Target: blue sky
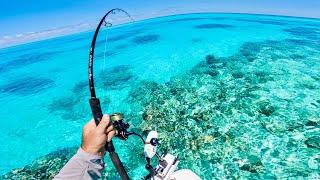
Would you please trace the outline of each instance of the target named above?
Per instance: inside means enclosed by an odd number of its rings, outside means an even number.
[[[199,12],[203,11],[222,12],[259,13],[266,14],[276,14],[294,16],[315,17],[320,19],[320,1],[316,0],[1,0],[0,5],[0,37],[9,36],[13,36],[22,33],[41,31],[54,28],[81,23],[94,22],[104,14],[109,8],[118,7],[125,9],[133,15],[144,15],[144,17],[160,16],[161,12],[170,10],[180,12]],[[157,12],[156,16],[153,12]]]

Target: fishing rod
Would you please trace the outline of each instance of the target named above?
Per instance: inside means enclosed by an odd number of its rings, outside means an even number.
[[[201,179],[190,170],[183,170],[175,171],[179,162],[178,158],[173,155],[169,153],[166,153],[161,156],[157,153],[158,137],[158,133],[155,131],[150,131],[145,141],[140,134],[133,132],[128,132],[129,124],[124,121],[123,113],[114,113],[110,115],[110,121],[112,125],[113,125],[117,132],[116,136],[122,140],[127,140],[129,136],[134,135],[139,137],[142,141],[144,145],[144,153],[147,163],[145,167],[150,173],[143,179],[150,180],[166,180],[173,179],[181,180],[183,179],[197,180]],[[94,85],[93,67],[94,57],[94,53],[96,42],[97,37],[100,29],[103,25],[111,28],[112,24],[105,21],[109,14],[114,14],[117,12],[121,12],[128,16],[132,21],[132,17],[125,11],[119,8],[115,8],[107,12],[100,21],[95,31],[91,44],[89,56],[88,74],[89,84],[90,93],[91,97],[89,101],[92,112],[96,125],[98,125],[102,119],[103,115],[99,98],[97,98]],[[108,152],[113,164],[114,165],[122,180],[129,180],[129,177],[116,151],[112,141],[106,143],[105,148]],[[154,168],[151,164],[151,160],[155,155],[159,160],[158,164]]]
[[[101,28],[104,22],[106,26],[111,24],[106,22],[106,18],[111,14],[115,14],[117,12],[122,12],[132,19],[130,15],[125,11],[119,8],[115,8],[107,12],[100,21],[95,31],[91,44],[89,56],[88,75],[89,82],[89,86],[91,97],[89,101],[92,112],[96,125],[98,125],[102,119],[103,115],[101,107],[100,100],[96,96],[94,84],[93,71],[94,53],[96,42],[97,37],[99,33],[100,28]],[[109,152],[109,155],[114,165],[120,176],[124,180],[128,180],[129,177],[117,153],[116,152],[112,141],[106,143],[105,149]],[[117,132],[117,136],[124,140],[126,140],[130,134],[127,130],[129,128],[129,124],[123,121],[123,117],[121,113],[115,113],[110,116],[110,119],[118,133]]]

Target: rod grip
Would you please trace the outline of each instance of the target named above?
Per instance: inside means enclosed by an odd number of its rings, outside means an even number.
[[[96,125],[98,125],[102,119],[103,115],[100,103],[100,100],[97,98],[92,98],[89,100],[92,112]]]

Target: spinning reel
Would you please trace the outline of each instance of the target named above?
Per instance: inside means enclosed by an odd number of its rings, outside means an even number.
[[[129,136],[129,135],[133,134],[128,132],[129,124],[123,120],[123,114],[121,113],[115,113],[110,115],[110,119],[114,127],[117,132],[116,138],[117,137],[123,140],[127,140]]]

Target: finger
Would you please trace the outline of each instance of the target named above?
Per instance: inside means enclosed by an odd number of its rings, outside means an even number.
[[[108,133],[107,138],[107,142],[110,142],[113,137],[114,136],[116,132],[114,131],[112,131]]]
[[[112,125],[108,126],[106,132],[105,133],[107,134],[115,128],[113,127],[115,126]]]
[[[108,127],[110,120],[110,119],[109,115],[104,115],[102,119],[97,127],[97,131],[101,133],[105,133],[107,127]]]

